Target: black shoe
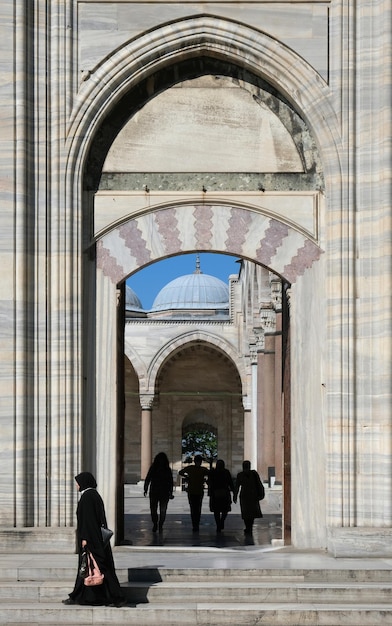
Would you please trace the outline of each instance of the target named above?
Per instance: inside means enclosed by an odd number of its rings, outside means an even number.
[[[73,599],[69,598],[68,598],[64,600],[62,600],[62,603],[65,605],[75,605],[76,603]]]

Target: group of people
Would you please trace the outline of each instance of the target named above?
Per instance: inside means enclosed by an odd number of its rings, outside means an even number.
[[[221,533],[224,528],[225,520],[231,508],[232,502],[236,503],[239,495],[241,514],[245,525],[244,534],[252,534],[254,519],[262,517],[260,501],[264,496],[264,487],[257,471],[251,469],[250,461],[244,461],[242,471],[238,473],[235,482],[232,477],[223,460],[219,459],[215,468],[210,470],[202,465],[202,455],[195,455],[193,464],[180,470],[179,474],[185,479],[193,531],[197,533],[199,529],[203,499],[206,485],[208,489],[210,510],[214,515],[217,533]],[[162,530],[166,515],[169,499],[173,498],[173,477],[168,458],[164,452],[160,452],[155,458],[147,474],[144,484],[144,495],[150,497],[150,509],[154,532]]]
[[[82,472],[75,477],[76,486],[80,493],[76,514],[77,520],[77,536],[79,557],[77,574],[74,589],[62,603],[69,605],[79,604],[88,605],[125,606],[126,602],[117,577],[110,542],[105,543],[101,527],[108,528],[103,500],[97,490],[96,480],[90,472]],[[225,520],[231,508],[232,501],[236,502],[239,495],[242,518],[245,522],[245,534],[251,534],[255,518],[262,517],[259,501],[264,497],[264,488],[258,473],[252,469],[249,461],[243,461],[243,471],[238,473],[235,483],[223,460],[218,460],[215,468],[210,470],[202,466],[202,456],[196,455],[193,464],[179,471],[186,481],[193,530],[198,532],[205,487],[207,484],[210,501],[210,509],[214,514],[217,533],[224,529]],[[153,531],[162,530],[165,521],[168,503],[173,496],[173,477],[167,456],[164,452],[160,452],[155,458],[147,474],[144,484],[144,495],[149,494]],[[87,586],[81,570],[83,555],[86,551],[92,556],[102,575],[101,584]]]

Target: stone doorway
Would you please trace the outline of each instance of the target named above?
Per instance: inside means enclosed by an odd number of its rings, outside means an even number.
[[[95,277],[96,292],[93,305],[86,304],[86,320],[94,319],[96,340],[94,382],[87,381],[87,398],[94,396],[95,422],[91,427],[96,444],[95,457],[104,460],[97,473],[106,476],[116,459],[115,420],[107,417],[117,415],[116,378],[116,345],[114,339],[117,315],[117,290],[128,275],[147,264],[170,255],[206,250],[231,254],[248,259],[269,269],[291,286],[291,375],[290,392],[292,470],[302,479],[292,500],[292,525],[296,545],[325,546],[325,500],[324,495],[325,458],[323,396],[321,386],[323,361],[314,355],[322,355],[325,341],[325,267],[321,245],[324,201],[322,176],[314,142],[306,125],[276,89],[269,89],[264,80],[270,73],[276,85],[276,72],[258,68],[258,61],[249,59],[250,74],[241,69],[234,48],[218,71],[226,78],[222,83],[229,89],[246,83],[246,91],[250,98],[263,91],[261,111],[270,102],[274,102],[286,120],[290,118],[290,128],[297,130],[291,137],[292,154],[303,146],[312,147],[299,161],[304,169],[299,175],[292,171],[288,178],[263,173],[263,180],[256,171],[244,178],[243,173],[225,171],[224,159],[218,178],[211,172],[194,172],[179,179],[176,171],[167,172],[167,187],[163,189],[163,178],[155,172],[148,173],[149,183],[137,188],[140,173],[128,172],[126,177],[102,175],[104,157],[118,133],[132,114],[128,106],[131,100],[139,110],[149,100],[172,87],[178,80],[190,81],[204,75],[214,76],[223,56],[208,53],[188,61],[184,57],[148,78],[132,96],[129,88],[124,87],[123,98],[118,98],[100,132],[92,141],[84,187],[93,191],[86,200],[94,215],[94,239],[96,243],[96,257],[87,261],[88,273]],[[144,410],[148,411],[153,389],[151,385],[166,354],[162,354],[148,371],[142,361],[134,364],[140,381]],[[115,524],[115,482],[106,486],[108,506]],[[202,18],[204,43],[207,30],[212,29],[208,45],[214,47],[214,19]],[[310,75],[309,80],[317,92],[318,81]],[[296,143],[295,137],[306,136],[310,141]],[[101,362],[106,364],[105,377],[99,369]],[[302,447],[305,440],[308,444],[305,459]],[[202,182],[211,176],[212,187]],[[286,138],[291,132],[279,126]],[[286,50],[280,49],[273,54],[288,54]],[[273,190],[265,185],[266,181],[273,182]],[[274,62],[274,56],[267,56],[269,64]],[[249,38],[249,52],[255,43]],[[309,155],[313,166],[307,170]],[[317,493],[317,506],[311,504]],[[296,169],[295,158],[289,167]],[[317,101],[324,107],[322,95]]]
[[[153,380],[155,380],[157,373],[159,371],[160,363],[157,361],[152,367],[151,371],[147,372],[143,372],[143,368],[142,368],[141,364],[136,363],[135,365],[137,370],[139,365],[140,365],[141,369],[138,374],[139,376],[139,380],[141,381],[145,381],[144,385],[149,379],[150,383],[150,386]],[[148,395],[150,392],[153,396],[153,392],[154,393],[153,388],[146,386],[140,390],[142,394]],[[110,278],[108,283],[107,281],[107,286],[109,286],[109,283],[112,284],[114,288],[113,294],[115,295],[116,288],[115,287],[115,283],[114,286],[111,280],[110,281]],[[102,274],[102,279],[106,284],[106,279]],[[162,362],[165,357],[166,356],[162,354],[161,356]],[[108,397],[107,399],[108,394],[106,392],[105,397],[107,402]],[[113,396],[113,400],[114,404],[118,404],[114,401],[116,400]],[[102,387],[99,388],[102,390]],[[106,252],[105,255],[106,257]]]
[[[254,438],[260,439],[260,449],[256,446],[256,455],[251,464],[267,480],[267,465],[276,466],[276,488],[272,499],[277,501],[275,513],[281,515],[281,457],[281,452],[275,450],[274,433],[277,432],[278,447],[281,447],[280,400],[275,407],[276,385],[281,395],[280,375],[274,376],[274,371],[282,368],[260,362],[260,378],[266,378],[263,391],[272,398],[253,410],[253,417],[244,407],[243,398],[251,394],[243,386],[250,375],[250,355],[243,356],[244,348],[239,346],[234,350],[237,335],[245,330],[238,324],[237,317],[242,309],[242,283],[233,274],[230,300],[239,300],[226,321],[212,322],[199,320],[200,312],[190,321],[183,320],[178,327],[178,312],[174,311],[175,321],[171,322],[167,311],[160,321],[155,311],[152,318],[140,318],[139,298],[134,320],[128,310],[125,334],[125,398],[120,400],[118,407],[125,406],[125,456],[125,491],[134,493],[134,485],[143,479],[143,468],[147,469],[153,457],[160,451],[167,452],[177,488],[181,490],[179,471],[187,461],[179,445],[188,432],[203,429],[217,440],[216,454],[210,459],[215,462],[218,454],[224,460],[234,479],[242,467],[242,462],[251,452]],[[146,364],[153,362],[162,348],[163,342],[167,353],[157,372],[151,398],[149,435],[151,440],[148,446],[143,442],[140,424],[140,406],[139,379],[131,364],[142,354]],[[276,349],[271,342],[278,340],[277,353],[281,354],[279,329],[269,336],[267,354],[259,358],[270,359]],[[187,453],[202,452],[205,465],[209,460],[209,454],[202,444],[194,443]],[[253,283],[244,267],[241,274],[253,293]],[[141,455],[147,454],[151,449],[151,458],[146,465]],[[269,277],[265,270],[257,273],[258,279]],[[255,417],[255,429],[248,424]],[[272,287],[267,284],[264,289],[269,292]],[[121,346],[117,359],[122,359]],[[275,276],[272,289],[276,293]],[[277,417],[271,414],[271,410],[277,412]],[[227,358],[230,345],[232,354]],[[249,306],[245,297],[246,312]],[[134,302],[136,294],[130,296]],[[241,378],[237,370],[242,370]],[[192,336],[188,333],[193,327]],[[269,501],[267,508],[272,509]]]

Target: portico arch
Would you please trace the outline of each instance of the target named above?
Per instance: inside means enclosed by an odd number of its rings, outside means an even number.
[[[207,344],[211,344],[216,347],[230,358],[235,363],[241,380],[242,388],[246,389],[247,385],[246,376],[242,363],[238,363],[237,355],[235,351],[229,343],[218,336],[216,336],[212,333],[207,333],[199,331],[180,334],[176,339],[163,346],[150,365],[147,385],[145,393],[153,393],[156,382],[156,378],[162,365],[173,351],[177,350],[182,347],[193,342],[203,342]]]
[[[184,419],[188,416],[192,415],[188,424],[201,420],[195,418],[201,414],[209,416],[208,423],[215,426],[216,433],[220,433],[220,452],[232,468],[235,459],[239,458],[243,451],[242,431],[244,423],[244,415],[242,399],[242,387],[237,365],[239,358],[234,361],[220,348],[208,341],[200,341],[196,339],[173,349],[162,362],[157,376],[155,389],[157,401],[153,408],[153,456],[158,452],[157,442],[167,450],[174,469],[179,470],[182,466],[181,442],[183,434]]]

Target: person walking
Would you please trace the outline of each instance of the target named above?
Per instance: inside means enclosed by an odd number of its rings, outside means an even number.
[[[80,494],[76,512],[77,522],[77,538],[79,554],[78,572],[73,590],[67,599],[63,600],[63,604],[70,605],[78,604],[85,605],[125,606],[126,602],[116,574],[110,541],[104,546],[101,527],[107,528],[106,515],[103,500],[96,489],[97,485],[95,478],[90,472],[83,472],[74,477]],[[82,555],[85,550],[92,554],[101,572],[104,576],[102,585],[86,586],[83,578],[79,576],[79,571]]]
[[[168,458],[164,452],[160,452],[155,457],[153,462],[148,471],[144,484],[144,496],[146,497],[149,490],[151,519],[153,523],[153,532],[157,531],[162,532],[163,526],[166,518],[167,508],[169,500],[173,498],[173,477]],[[159,518],[158,515],[158,506],[159,508]]]
[[[234,496],[233,500],[236,504],[239,493],[239,498],[242,518],[245,524],[244,534],[251,535],[253,530],[253,526],[255,518],[261,518],[262,514],[260,506],[260,501],[264,498],[265,492],[264,487],[259,475],[256,470],[252,470],[250,461],[245,460],[242,465],[243,470],[237,474]]]
[[[195,455],[194,460],[194,464],[180,470],[178,474],[185,478],[187,482],[187,492],[193,531],[198,533],[200,523],[202,504],[204,493],[204,486],[208,478],[209,472],[207,468],[202,466],[202,455]]]
[[[223,460],[219,459],[216,464],[216,468],[210,471],[209,478],[210,509],[214,514],[217,533],[220,533],[224,528],[224,524],[229,511],[231,510],[231,493],[234,493],[234,486],[231,474],[228,469],[225,468],[225,463]]]

